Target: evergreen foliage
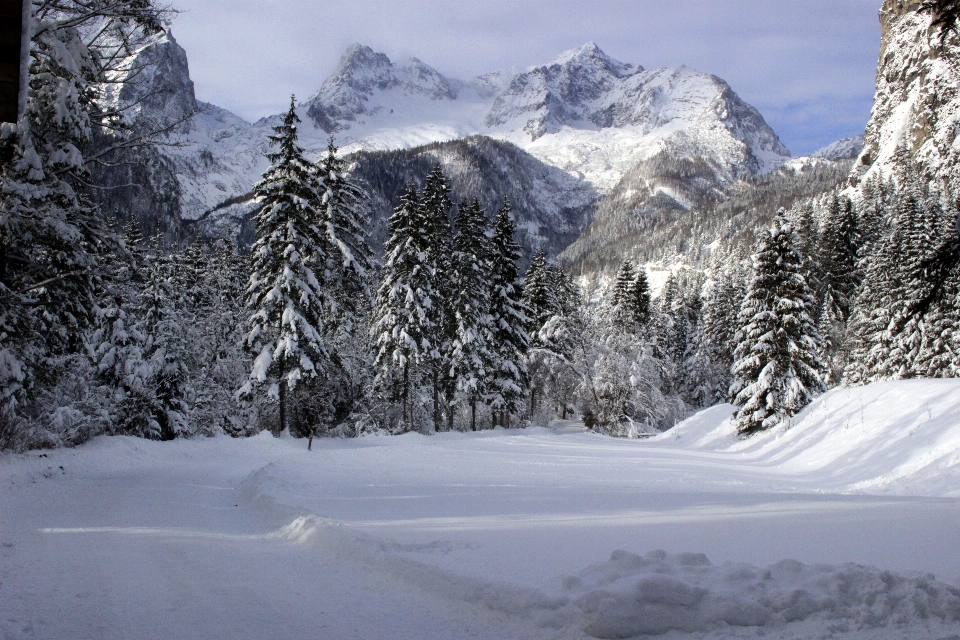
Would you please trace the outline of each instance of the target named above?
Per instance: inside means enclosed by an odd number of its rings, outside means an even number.
[[[851,201],[847,198],[834,194],[827,209],[823,227],[820,254],[823,271],[823,283],[832,293],[841,321],[849,317],[854,298],[860,282],[858,251],[861,244],[855,210]]]
[[[531,311],[531,321],[530,330],[531,334],[536,334],[543,325],[554,315],[556,310],[555,285],[545,254],[542,250],[535,254],[527,271],[523,283],[524,303]]]
[[[158,31],[167,11],[151,1],[103,0],[95,3],[65,0],[59,2],[33,3],[33,37],[30,48],[28,93],[25,112],[18,123],[4,125],[0,138],[10,157],[0,169],[0,390],[0,409],[9,420],[38,384],[52,384],[63,370],[56,359],[80,352],[83,334],[95,319],[96,291],[106,274],[105,265],[118,244],[100,212],[84,194],[89,163],[97,158],[83,154],[95,136],[112,131],[122,134],[119,114],[102,111],[100,98],[108,84],[130,75],[119,61],[133,47]]]
[[[377,341],[378,353],[376,362],[380,370],[381,383],[394,388],[402,404],[402,430],[409,430],[413,425],[410,402],[410,396],[418,371],[417,367],[426,362],[425,354],[430,345],[430,337],[436,326],[428,310],[431,299],[427,297],[432,277],[422,262],[426,243],[420,218],[420,197],[413,185],[409,185],[401,198],[400,203],[389,221],[390,230],[378,293],[374,324]],[[393,373],[398,368],[400,372],[399,378],[393,379]]]
[[[424,345],[424,353],[428,367],[432,390],[432,415],[434,430],[441,430],[443,409],[442,400],[446,399],[448,427],[452,424],[453,416],[450,410],[456,388],[456,380],[450,373],[450,365],[456,330],[456,318],[450,304],[454,292],[451,281],[451,225],[450,214],[452,207],[451,192],[441,166],[437,165],[425,179],[420,209],[420,222],[424,238],[422,263],[427,279],[423,290],[426,295],[424,310],[434,330],[428,335],[429,343]]]
[[[739,312],[738,345],[736,349],[731,394],[738,409],[735,419],[738,433],[746,435],[778,426],[809,403],[814,395],[825,390],[821,375],[823,366],[820,360],[821,339],[810,315],[815,306],[813,295],[802,274],[802,259],[795,247],[797,237],[781,209],[772,229],[761,240],[753,260],[753,277]]]
[[[492,343],[493,335],[493,320],[490,314],[491,294],[489,287],[491,278],[489,239],[487,235],[487,221],[478,201],[461,205],[456,220],[457,232],[453,240],[449,277],[451,281],[450,311],[454,327],[450,359],[450,374],[455,380],[455,389],[471,409],[471,430],[476,431],[476,405],[488,391],[487,384],[495,359]]]
[[[325,373],[329,356],[324,338],[327,310],[337,304],[321,282],[328,259],[326,237],[321,226],[324,222],[320,188],[314,168],[303,156],[303,150],[297,145],[297,125],[299,121],[292,98],[290,107],[270,140],[278,149],[267,156],[273,164],[253,190],[262,205],[256,217],[257,239],[253,249],[248,299],[252,315],[246,345],[255,358],[249,381],[241,390],[241,395],[248,395],[255,385],[269,384],[267,395],[278,400],[280,409],[279,430],[286,429],[286,395],[301,379]]]
[[[494,415],[494,423],[505,427],[509,425],[509,416],[521,414],[529,385],[529,375],[525,358],[529,344],[529,336],[526,328],[530,325],[531,310],[522,303],[523,293],[518,272],[521,249],[514,239],[515,231],[509,201],[505,200],[494,222],[490,251],[490,312],[492,325],[491,348],[493,359],[488,383],[489,403]]]

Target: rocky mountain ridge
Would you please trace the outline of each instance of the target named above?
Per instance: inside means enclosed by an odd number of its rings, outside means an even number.
[[[491,73],[465,82],[449,79],[416,58],[396,65],[386,56],[360,44],[349,47],[337,68],[316,93],[297,107],[302,118],[301,141],[310,153],[320,153],[332,132],[346,152],[401,149],[481,134],[512,143],[548,165],[562,169],[603,193],[638,163],[671,149],[697,154],[714,168],[720,181],[763,172],[780,165],[790,155],[757,111],[739,99],[723,80],[685,67],[651,70],[613,60],[592,43],[563,54],[550,63],[515,74]],[[198,220],[247,191],[266,167],[267,138],[276,116],[250,124],[224,110],[198,102],[193,94],[186,54],[169,31],[135,55],[136,62],[156,68],[138,77],[132,88],[126,87],[113,99],[126,103],[151,95],[134,111],[137,117],[153,122],[174,120],[192,109],[201,111],[177,131],[181,146],[160,149],[178,177],[183,220]]]

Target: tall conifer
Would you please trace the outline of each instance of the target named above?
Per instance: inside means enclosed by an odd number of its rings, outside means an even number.
[[[246,348],[256,357],[249,381],[240,394],[250,393],[254,386],[269,382],[268,395],[277,399],[280,407],[279,430],[286,429],[287,394],[302,379],[325,371],[328,354],[324,340],[325,322],[324,311],[336,303],[328,297],[321,280],[328,257],[321,208],[321,195],[315,169],[304,157],[302,148],[297,144],[297,125],[300,121],[292,98],[289,110],[270,138],[278,150],[267,155],[272,164],[253,191],[262,206],[256,217],[256,241],[252,250],[252,265],[248,294],[251,330],[246,339]]]

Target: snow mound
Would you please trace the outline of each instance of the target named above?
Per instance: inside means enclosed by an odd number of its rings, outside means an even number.
[[[763,569],[744,564],[713,565],[704,554],[686,553],[672,555],[656,550],[643,556],[616,550],[608,561],[565,579],[565,587],[575,594],[573,604],[582,611],[586,620],[584,631],[595,638],[627,638],[644,635],[660,635],[670,631],[705,632],[724,627],[769,627],[810,620],[843,622],[848,630],[870,629],[930,620],[960,622],[960,590],[927,576],[905,576],[860,565],[810,566],[788,559]]]
[[[960,380],[901,380],[833,390],[821,396],[794,418],[793,423],[746,439],[738,437],[732,424],[733,405],[720,405],[699,413],[649,442],[656,445],[739,454],[743,461],[767,468],[776,468],[781,475],[797,480],[807,478],[821,490],[850,492],[903,493],[948,496],[960,495],[960,395]]]

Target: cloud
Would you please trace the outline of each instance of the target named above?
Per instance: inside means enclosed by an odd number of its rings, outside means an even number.
[[[353,1],[307,0],[190,0],[173,24],[174,34],[187,51],[198,96],[251,120],[283,110],[291,93],[306,99],[334,69],[345,46],[358,41],[399,60],[415,56],[451,77],[466,78],[497,69],[518,69],[548,62],[562,51],[593,40],[612,57],[649,67],[683,64],[723,77],[746,100],[757,107],[794,153],[807,153],[840,137],[861,132],[869,115],[879,48],[878,0],[523,0],[459,0]]]

